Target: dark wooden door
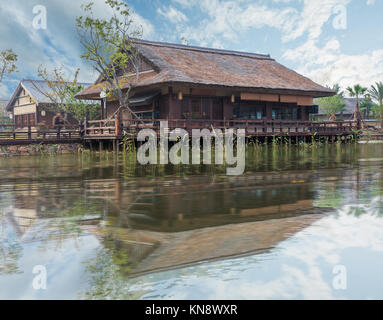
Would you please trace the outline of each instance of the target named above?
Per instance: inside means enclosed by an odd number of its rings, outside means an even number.
[[[221,99],[214,99],[213,102],[213,111],[212,109],[213,120],[223,120],[223,100]]]

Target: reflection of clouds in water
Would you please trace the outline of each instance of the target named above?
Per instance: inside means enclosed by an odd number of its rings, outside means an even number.
[[[375,255],[383,251],[383,223],[382,198],[375,198],[367,205],[348,205],[341,208],[338,212],[323,218],[279,245],[269,253],[210,263],[144,276],[131,280],[130,291],[140,288],[141,293],[147,292],[141,297],[145,299],[151,298],[158,299],[166,298],[177,299],[195,299],[203,297],[209,299],[291,299],[295,298],[310,299],[328,299],[354,297],[358,295],[358,284],[353,281],[353,288],[349,291],[335,291],[332,286],[333,276],[332,272],[334,265],[343,264],[347,267],[347,250],[353,249],[353,256],[362,250],[373,261],[380,258]],[[374,281],[374,274],[363,271],[363,281],[367,282]],[[349,267],[359,270],[360,265]],[[368,294],[373,296],[374,292]]]
[[[315,223],[309,228],[297,234],[294,238],[297,240],[302,240],[310,235],[310,246],[298,246],[286,248],[285,254],[296,258],[310,265],[314,264],[319,258],[323,258],[326,262],[332,265],[340,263],[339,251],[350,248],[368,248],[369,250],[383,252],[383,241],[382,232],[383,228],[382,203],[382,198],[374,198],[369,205],[347,205],[342,208],[335,214],[329,216]]]

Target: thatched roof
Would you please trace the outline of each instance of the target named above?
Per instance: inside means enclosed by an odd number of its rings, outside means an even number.
[[[14,92],[12,96],[9,100],[6,105],[6,110],[11,111],[16,98],[18,97],[20,90],[25,89],[28,94],[39,104],[51,104],[52,100],[48,96],[52,94],[52,89],[48,86],[47,81],[41,80],[22,79]],[[76,83],[85,88],[91,85],[90,83]]]
[[[198,86],[223,87],[241,90],[256,90],[264,92],[286,93],[308,95],[316,97],[331,96],[334,92],[287,68],[277,62],[268,55],[197,47],[145,41],[135,41],[134,45],[147,63],[152,66],[152,69],[141,73],[137,87],[143,87],[163,85],[170,85],[177,83]],[[110,86],[101,81],[77,94],[77,98],[98,98],[100,91]],[[122,87],[130,83],[120,78],[123,82]]]

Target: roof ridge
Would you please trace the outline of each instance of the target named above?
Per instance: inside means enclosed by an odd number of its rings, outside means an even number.
[[[247,57],[256,58],[260,59],[273,60],[269,54],[265,54],[245,52],[232,50],[222,49],[210,48],[206,47],[192,46],[180,44],[163,42],[151,41],[147,40],[135,39],[132,41],[139,44],[146,44],[161,47],[165,47],[178,49],[185,50],[205,52],[213,53],[218,54],[242,56]]]
[[[27,82],[27,81],[31,82],[35,82],[46,83],[46,81],[42,79],[30,79],[24,78],[19,82]],[[77,84],[87,84],[91,85],[94,83],[84,82],[77,82]],[[66,83],[72,83],[72,81],[66,81]],[[58,81],[51,81],[54,82],[60,82]]]

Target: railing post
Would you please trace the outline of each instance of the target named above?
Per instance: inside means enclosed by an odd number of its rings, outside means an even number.
[[[28,140],[31,140],[31,127],[32,126],[28,125]]]
[[[81,134],[85,137],[87,136],[87,123],[88,119],[86,116],[84,122],[84,127]]]
[[[116,136],[119,136],[120,134],[120,118],[119,113],[116,117],[115,122],[115,130]]]

